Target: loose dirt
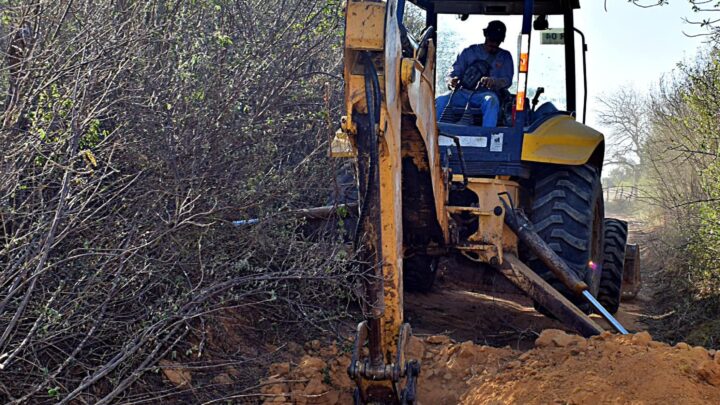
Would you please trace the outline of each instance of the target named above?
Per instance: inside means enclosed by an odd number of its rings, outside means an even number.
[[[432,292],[424,294],[405,292],[405,320],[411,324],[416,335],[445,334],[458,341],[471,341],[497,347],[507,346],[521,350],[532,348],[538,335],[545,329],[559,329],[572,332],[569,328],[555,320],[544,316],[534,310],[532,301],[493,270],[470,262],[449,259],[441,261],[439,276]],[[625,328],[632,332],[639,332],[649,329],[648,321],[663,316],[656,312],[658,307],[654,297],[654,280],[658,265],[653,257],[650,240],[653,236],[653,231],[646,223],[632,217],[612,215],[629,222],[629,242],[641,245],[641,260],[643,283],[638,296],[631,300],[624,300],[615,316]],[[612,327],[600,317],[594,315],[593,319],[610,331]]]
[[[509,346],[514,349],[524,350],[534,347],[534,341],[543,329],[558,329],[570,331],[562,323],[541,314],[534,309],[532,300],[493,270],[470,262],[449,260],[441,262],[441,273],[431,293],[405,293],[404,315],[406,321],[411,324],[415,335],[424,336],[444,334],[457,341],[471,341],[481,344],[498,347]]]
[[[624,336],[613,335],[609,333],[587,339],[558,330],[546,330],[535,341],[536,348],[524,352],[511,349],[476,345],[470,341],[459,343],[442,334],[425,338],[413,337],[409,346],[410,357],[421,359],[422,366],[418,387],[419,403],[424,404],[659,404],[701,404],[720,403],[720,355],[700,347],[691,347],[683,343],[673,346],[653,341],[647,332]],[[340,352],[334,345],[317,351],[310,350],[303,356],[290,362],[275,364],[269,370],[270,375],[262,389],[266,404],[320,404],[327,405],[352,403],[353,382],[345,374],[350,360],[349,354]]]
[[[634,300],[623,302],[616,316],[629,330],[640,333],[624,336],[607,333],[588,339],[575,335],[562,324],[535,311],[530,300],[494,272],[453,262],[444,263],[434,291],[427,294],[405,294],[405,315],[415,334],[410,343],[408,357],[422,360],[418,394],[420,404],[665,404],[720,404],[720,353],[681,343],[674,346],[652,340],[645,321],[654,317],[653,270],[648,250],[642,248],[644,286]],[[316,341],[288,357],[290,361],[273,365],[269,371],[270,377],[263,382],[262,393],[267,404],[351,404],[354,385],[346,373],[350,360],[349,343],[345,341],[343,351],[334,345],[324,347]],[[632,220],[630,242],[644,244],[649,234],[642,223]],[[594,317],[599,323],[604,324],[602,318]]]

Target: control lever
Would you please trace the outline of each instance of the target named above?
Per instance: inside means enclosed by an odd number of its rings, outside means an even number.
[[[544,87],[538,87],[533,98],[532,103],[532,111],[534,112],[538,103],[539,97],[543,94],[545,90]]]

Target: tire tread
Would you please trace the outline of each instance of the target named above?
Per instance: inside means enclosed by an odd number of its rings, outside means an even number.
[[[620,304],[624,262],[628,231],[627,222],[612,218],[606,218],[604,222],[604,234],[605,238],[604,247],[604,257],[598,300],[610,313],[617,313]]]
[[[596,209],[602,210],[602,196],[599,173],[596,169],[589,165],[577,166],[561,166],[547,165],[538,169],[536,178],[534,200],[531,204],[530,220],[534,223],[536,232],[568,265],[583,280],[590,285],[593,278],[588,265],[588,258],[591,253],[594,214]],[[535,272],[583,310],[589,312],[589,305],[569,291],[535,255],[527,255],[527,263]],[[602,255],[602,249],[598,254]]]

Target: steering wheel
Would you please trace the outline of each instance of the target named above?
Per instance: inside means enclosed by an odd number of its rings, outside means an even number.
[[[489,75],[491,68],[490,63],[485,60],[478,60],[470,65],[465,71],[460,79],[460,83],[461,87],[470,90],[477,90],[480,85],[480,79]]]

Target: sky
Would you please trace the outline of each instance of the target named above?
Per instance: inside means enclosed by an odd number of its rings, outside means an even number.
[[[605,133],[606,137],[612,138],[612,132],[597,122],[598,97],[610,97],[614,92],[627,87],[644,92],[656,86],[663,75],[671,74],[679,62],[693,59],[708,37],[689,37],[683,33],[693,34],[702,33],[701,28],[684,22],[683,17],[693,20],[702,18],[692,11],[686,0],[671,0],[669,5],[644,9],[622,0],[607,0],[607,12],[603,0],[581,0],[581,9],[575,11],[575,26],[585,33],[588,46],[588,124]],[[483,42],[482,30],[491,18],[483,16],[472,16],[466,22],[460,22],[455,16],[440,16],[438,36],[439,58],[453,59],[450,55],[473,43]],[[529,81],[533,81],[533,73],[549,93],[549,98],[554,98],[550,89],[554,87],[556,95],[565,91],[551,78],[557,76],[557,82],[562,82],[564,75],[564,65],[544,55],[557,55],[562,49],[558,46],[548,45],[536,46],[540,37],[536,34],[531,48]],[[516,62],[517,35],[520,29],[520,17],[502,17],[509,29],[503,48],[509,50]],[[578,63],[578,115],[582,115],[582,73]],[[562,20],[551,20],[550,27],[561,27]],[[452,63],[439,60],[439,69]],[[533,94],[533,84],[529,84],[529,94]],[[442,50],[444,45],[452,50]],[[543,77],[536,75],[540,69]],[[452,26],[453,33],[446,31]],[[439,75],[444,74],[443,70],[438,70]]]
[[[588,105],[588,122],[592,124],[595,120],[599,106],[596,98],[610,95],[622,88],[632,88],[644,92],[656,87],[662,76],[671,74],[679,62],[692,60],[704,45],[708,37],[690,37],[684,34],[697,34],[703,32],[700,27],[683,22],[683,17],[693,20],[701,18],[692,12],[686,0],[671,0],[669,5],[644,9],[622,0],[607,0],[607,13],[603,7],[604,0],[581,0],[581,9],[576,12],[576,26],[585,32],[588,44]]]

